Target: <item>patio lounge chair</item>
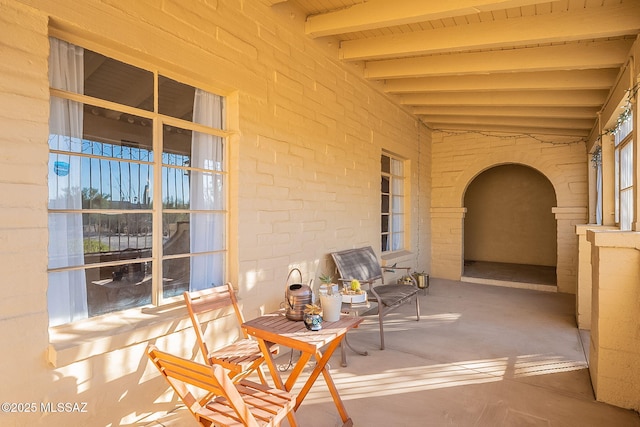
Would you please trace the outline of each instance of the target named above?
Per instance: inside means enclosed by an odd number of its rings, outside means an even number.
[[[412,268],[394,266],[393,269],[406,270],[407,276],[411,278],[413,284],[384,284],[383,271],[371,246],[330,253],[340,274],[340,281],[349,282],[354,279],[359,280],[361,284],[368,285],[369,289],[369,299],[377,302],[380,334],[380,348],[385,349],[383,320],[384,316],[404,303],[415,299],[417,320],[420,320],[419,300],[417,296],[418,288],[413,277],[409,273]],[[379,280],[382,284],[373,285]]]
[[[210,351],[204,338],[203,322],[201,321],[200,316],[215,310],[224,310],[232,307],[238,323],[238,327],[244,323],[243,315],[238,305],[234,290],[231,283],[225,285],[201,291],[191,292],[184,292],[183,296],[193,325],[199,347],[206,363],[210,365],[218,364],[230,371],[231,376],[235,383],[256,371],[262,383],[267,384],[261,366],[264,361],[264,357],[256,340],[248,337],[246,333],[242,328],[242,338],[217,350]],[[272,344],[269,349],[272,353],[277,354],[279,346]]]
[[[151,344],[146,351],[149,358],[171,386],[199,423],[204,426],[239,426],[264,427],[279,426],[282,420],[287,417],[291,426],[297,426],[297,421],[293,410],[296,402],[296,397],[288,392],[273,388],[244,379],[234,384],[224,368],[216,364],[210,366],[162,352]]]

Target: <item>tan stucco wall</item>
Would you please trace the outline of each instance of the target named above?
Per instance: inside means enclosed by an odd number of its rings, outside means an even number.
[[[396,261],[429,272],[430,134],[416,119],[337,61],[336,48],[303,38],[303,17],[287,12],[285,4],[271,8],[259,1],[191,2],[187,9],[181,1],[145,2],[132,1],[0,0],[0,33],[3,60],[0,66],[0,164],[0,187],[3,195],[0,210],[0,264],[4,293],[0,305],[0,342],[3,346],[0,400],[11,402],[87,402],[86,414],[1,414],[1,425],[128,425],[146,414],[173,407],[165,385],[149,367],[143,353],[148,342],[191,357],[194,353],[194,338],[185,321],[185,310],[179,306],[139,311],[80,323],[81,327],[66,328],[70,339],[47,329],[47,241],[48,31],[93,49],[135,64],[154,67],[170,77],[228,96],[232,114],[230,205],[231,216],[229,277],[238,287],[246,318],[277,308],[283,298],[286,277],[292,266],[301,268],[306,282],[326,271],[329,251],[363,245],[380,246],[380,155],[383,148],[407,159],[410,176],[411,221],[407,240],[410,251]],[[224,325],[209,329],[230,335]]]
[[[587,240],[591,244],[592,282],[592,311],[589,362],[591,380],[597,400],[629,409],[640,410],[640,338],[639,331],[640,317],[640,233],[634,232],[587,230]]]
[[[493,166],[512,163],[532,167],[545,176],[552,184],[556,194],[557,206],[552,209],[557,221],[557,285],[560,292],[575,293],[577,269],[577,238],[574,225],[585,223],[587,216],[588,183],[585,144],[568,138],[549,138],[542,142],[538,138],[473,132],[434,132],[433,137],[431,178],[432,182],[432,272],[433,276],[457,280],[461,277],[463,265],[463,229],[465,211],[464,196],[467,187],[477,175]]]
[[[579,327],[591,330],[589,361],[591,380],[597,400],[618,406],[640,410],[640,334],[640,234],[635,224],[635,231],[620,232],[615,223],[614,206],[614,146],[611,134],[593,142],[602,145],[603,189],[602,211],[603,215],[603,226],[589,224],[576,226],[576,233],[579,239],[579,266],[576,317]],[[611,98],[603,110],[603,128],[614,126],[620,113],[619,105],[625,103],[628,87],[637,87],[640,77],[637,71],[640,66],[640,43],[637,39],[630,53],[633,62],[629,61]],[[633,139],[636,143],[640,121],[637,101],[631,104],[635,121]],[[634,161],[636,178],[640,172],[640,152],[636,148]],[[593,187],[591,193],[591,218],[595,218],[596,192]],[[635,214],[637,221],[639,209],[638,186],[634,184]],[[595,178],[589,184],[595,187]]]

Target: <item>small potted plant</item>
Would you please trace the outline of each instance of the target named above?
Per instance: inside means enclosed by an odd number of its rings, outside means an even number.
[[[322,327],[321,307],[315,304],[306,304],[304,311],[304,321],[306,328],[313,331],[319,331]]]

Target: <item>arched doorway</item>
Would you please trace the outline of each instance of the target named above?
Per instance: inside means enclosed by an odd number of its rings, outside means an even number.
[[[464,220],[464,267],[463,276],[492,281],[525,283],[556,286],[557,244],[557,229],[556,220],[552,210],[557,204],[555,192],[551,182],[538,171],[530,167],[518,164],[505,164],[490,168],[476,176],[466,189],[464,196],[464,205],[466,209]]]

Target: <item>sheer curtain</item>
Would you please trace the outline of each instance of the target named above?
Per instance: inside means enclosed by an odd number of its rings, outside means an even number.
[[[48,249],[50,269],[63,267],[80,266],[84,264],[82,213],[56,213],[55,210],[78,210],[82,209],[80,158],[74,155],[50,153],[48,181],[49,189],[49,240]],[[47,293],[50,327],[88,317],[86,279],[84,270],[76,270],[61,272],[50,272]],[[49,141],[50,149],[71,153],[78,153],[82,150],[83,116],[82,104],[62,99],[51,97],[50,106],[50,132]],[[78,93],[83,93],[84,80],[83,49],[54,38],[50,38],[49,80],[52,87]]]
[[[225,217],[223,213],[200,212],[193,212],[190,219],[190,249],[193,254],[224,248],[225,234]],[[192,211],[207,211],[216,210],[221,211],[225,208],[224,203],[223,178],[221,174],[192,171],[190,186],[190,206]],[[222,171],[224,162],[224,143],[223,138],[194,131],[192,136],[191,161],[191,166],[208,170]],[[224,284],[224,259],[222,255],[207,254],[209,255],[192,255],[190,266],[190,291],[199,290]],[[195,92],[193,121],[197,123],[221,130],[223,126],[223,110],[221,97],[196,88]]]

